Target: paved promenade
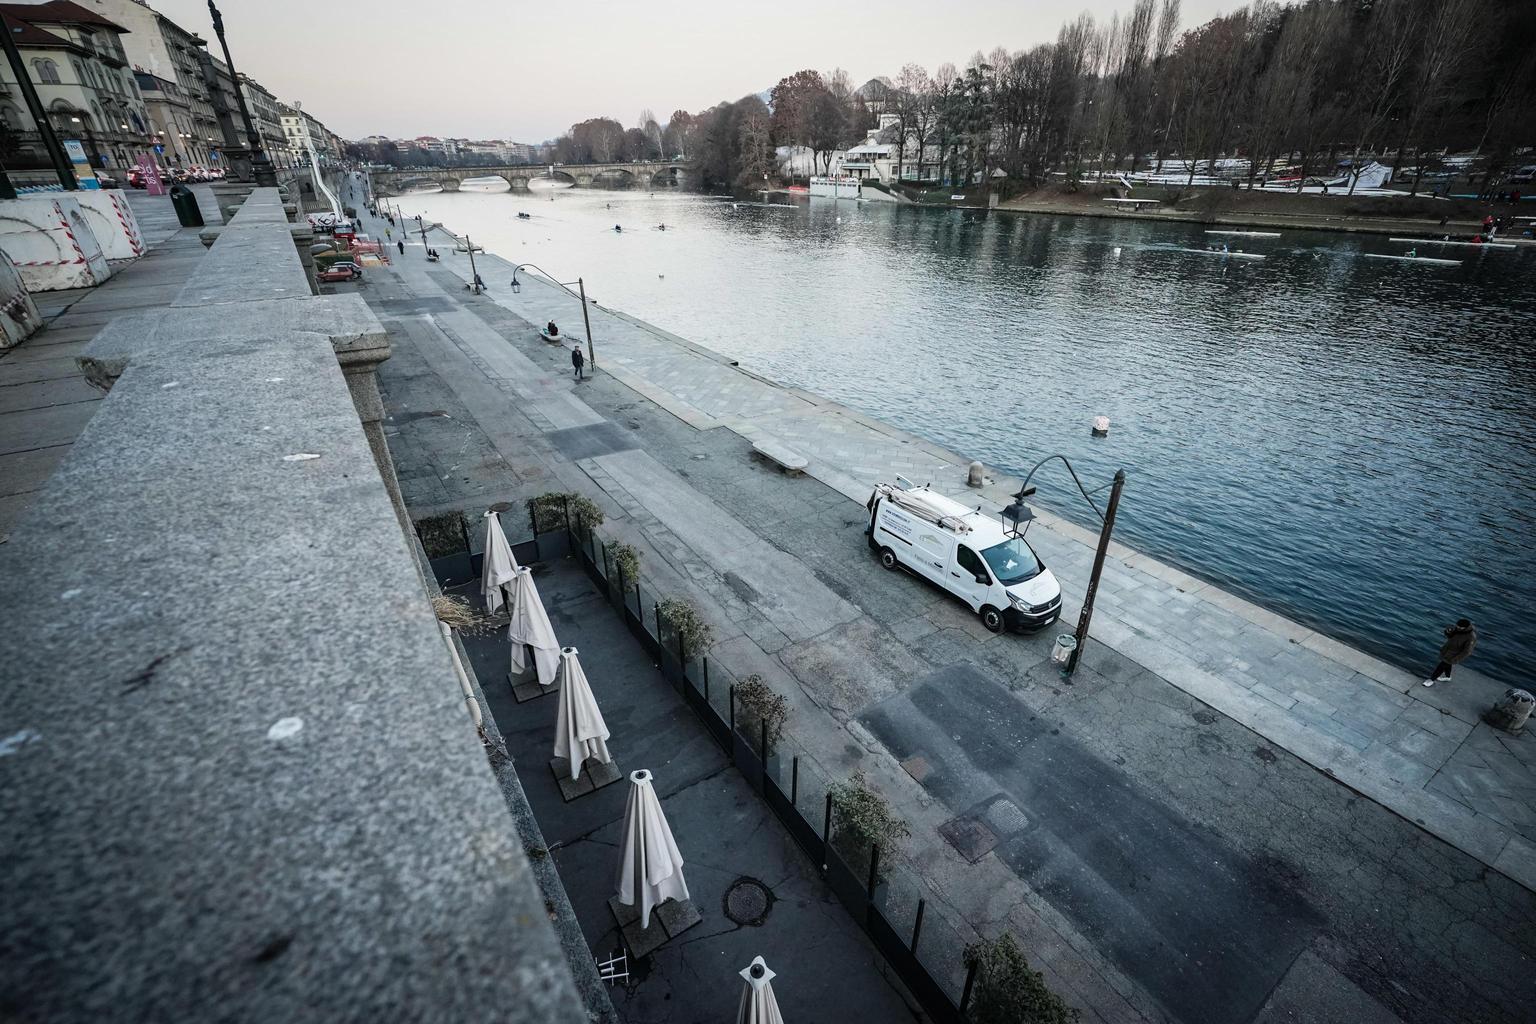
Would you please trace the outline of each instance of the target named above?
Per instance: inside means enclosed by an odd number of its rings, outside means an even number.
[[[574,300],[523,275],[524,291],[512,296],[498,260],[478,258],[491,295],[469,297],[463,255],[427,265],[417,245],[362,288],[389,325],[397,354],[382,370],[395,460],[412,514],[475,507],[554,489],[579,489],[604,505],[610,534],[637,545],[658,591],[692,598],[718,629],[711,660],[738,676],[757,670],[793,703],[788,747],[825,778],[864,768],[914,829],[902,866],[921,877],[931,916],[962,941],[1006,928],[1021,936],[1032,959],[1090,1020],[1295,1020],[1296,1007],[1371,1021],[1518,1020],[1533,986],[1496,966],[1536,955],[1536,905],[1522,861],[1530,825],[1496,799],[1529,788],[1530,749],[1473,725],[1486,698],[1469,672],[1449,692],[1416,690],[1414,678],[1128,550],[1115,548],[1083,668],[1066,684],[1048,662],[1049,637],[992,637],[965,609],[912,579],[882,572],[863,547],[863,502],[873,481],[900,472],[965,495],[963,459],[831,403],[759,380],[707,352],[606,311],[592,310],[599,374],[575,385],[565,350],[540,341],[529,325],[554,317],[571,331],[581,322]],[[1030,535],[1066,586],[1070,606],[1087,573],[1091,536],[1049,516]],[[790,480],[750,458],[750,439],[767,434],[808,456],[812,479]],[[940,825],[985,819],[996,845],[973,860],[941,837]],[[1509,782],[1483,788],[1485,810],[1449,781],[1463,769],[1479,780],[1506,772]],[[1008,489],[1002,480],[973,499],[994,506]]]
[[[1393,666],[1117,543],[1106,566],[1095,613],[1093,640],[1117,652],[1529,888],[1536,888],[1536,733],[1513,738],[1480,722],[1479,715],[1504,688],[1464,667],[1453,686],[1425,689],[1420,674]],[[862,505],[877,482],[899,473],[996,512],[1006,505],[1018,481],[1004,477],[977,492],[964,483],[969,460],[817,396],[777,386],[729,364],[728,359],[615,312],[591,309],[600,367],[698,429],[723,426],[751,440],[773,438],[810,459],[809,473]],[[1097,535],[1047,512],[1030,538],[1065,586],[1064,622],[1075,622]],[[578,327],[580,303],[524,270],[521,294],[494,286],[493,299],[535,324],[552,319]],[[1438,638],[1426,636],[1426,667],[1431,663]],[[1042,494],[1045,506],[1074,497]]]

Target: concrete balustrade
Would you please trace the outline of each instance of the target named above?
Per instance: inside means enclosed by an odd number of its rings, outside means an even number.
[[[465,1020],[576,1021],[588,1019],[529,864],[468,714],[402,523],[373,370],[390,352],[383,328],[356,296],[312,296],[276,189],[257,189],[228,224],[170,308],[111,321],[82,356],[92,381],[111,392],[1,550],[0,814],[7,897],[0,901],[0,1001],[17,1020]]]

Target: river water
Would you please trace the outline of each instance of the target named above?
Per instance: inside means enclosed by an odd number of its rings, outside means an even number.
[[[772,209],[674,192],[572,190],[556,193],[411,195],[398,200],[407,215],[422,213],[510,260],[535,262],[565,279],[583,275],[590,297],[733,357],[760,374],[825,395],[1015,474],[1054,451],[1067,456],[1092,488],[1123,467],[1128,473],[1117,538],[1415,671],[1428,671],[1445,625],[1461,615],[1475,620],[1483,638],[1471,665],[1510,683],[1528,683],[1536,651],[1536,514],[1536,251],[1419,250],[1465,261],[1456,268],[1367,259],[1363,253],[1403,253],[1408,247],[1371,236],[1285,231],[1280,239],[1220,239],[1269,259],[1247,262],[1176,250],[1211,242],[1199,226],[822,201]],[[1037,476],[1042,504],[1087,523],[1092,515],[1055,463]],[[1114,423],[1109,438],[1092,439],[1089,423],[1102,413]]]

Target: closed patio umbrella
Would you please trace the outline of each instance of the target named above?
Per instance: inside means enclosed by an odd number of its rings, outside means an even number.
[[[533,648],[533,660],[537,670],[538,683],[542,686],[548,686],[555,680],[558,668],[559,645],[534,583],[530,569],[522,567],[515,570],[509,592],[511,620],[509,630],[511,668],[519,674],[528,669],[527,647]]]
[[[769,969],[761,956],[757,956],[748,967],[739,972],[747,984],[743,991],[738,1013],[737,1024],[784,1024],[770,982],[777,975]]]
[[[642,929],[648,928],[652,908],[670,899],[687,900],[688,892],[682,873],[683,861],[652,785],[650,772],[644,769],[630,773],[631,789],[627,800],[620,846],[620,861],[616,875],[617,896],[621,903],[640,908]]]
[[[560,697],[553,755],[569,760],[572,781],[578,779],[585,761],[592,757],[604,763],[612,762],[605,741],[610,735],[579,661],[576,648],[568,647],[561,650],[559,663]]]
[[[493,511],[485,514],[487,524],[484,548],[484,561],[482,571],[482,593],[487,611],[494,614],[505,603],[506,595],[503,587],[511,583],[518,566],[499,521],[499,514]]]

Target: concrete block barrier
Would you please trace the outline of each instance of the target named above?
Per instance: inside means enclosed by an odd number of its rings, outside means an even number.
[[[44,193],[0,201],[0,247],[18,270],[28,291],[33,292],[97,286],[110,278],[111,268],[78,200],[73,196],[60,193]]]
[[[142,236],[137,219],[123,193],[117,190],[90,190],[79,192],[75,197],[84,212],[85,219],[107,259],[132,259],[143,255],[148,248]]]

